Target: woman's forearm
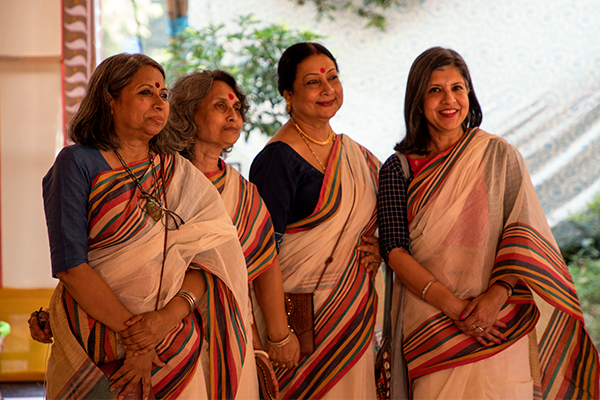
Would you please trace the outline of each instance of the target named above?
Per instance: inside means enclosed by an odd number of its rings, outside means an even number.
[[[266,271],[258,276],[254,281],[254,289],[259,305],[263,312],[267,329],[267,333],[271,341],[276,342],[282,340],[288,335],[289,331],[285,306],[281,269],[278,261],[276,260],[275,264]]]
[[[58,272],[57,276],[78,304],[93,318],[102,323],[114,331],[118,332],[126,328],[125,321],[134,316],[121,302],[110,287],[106,283],[86,262],[75,267],[59,273]]]
[[[388,260],[388,264],[394,271],[403,284],[417,297],[422,298],[423,291],[430,281],[435,278],[431,273],[422,266],[406,251],[399,248],[395,248],[389,253]],[[430,285],[426,292],[425,300],[434,307],[438,309],[448,316],[453,319],[459,319],[459,315],[464,308],[463,302],[459,299],[441,283],[437,281]]]
[[[162,310],[162,314],[168,318],[172,327],[174,327],[188,315],[191,313],[190,304],[186,299],[180,296],[174,296]],[[184,290],[193,293],[198,303],[205,294],[207,290],[206,280],[203,273],[198,270],[188,270],[186,273],[180,290]]]

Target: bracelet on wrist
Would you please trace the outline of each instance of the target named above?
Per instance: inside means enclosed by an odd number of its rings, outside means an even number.
[[[434,278],[427,283],[422,291],[422,293],[421,297],[423,301],[426,301],[425,297],[427,292],[432,285],[436,282],[438,281]]]
[[[282,347],[289,343],[292,337],[293,330],[288,324],[288,330],[289,328],[288,334],[285,338],[278,342],[272,342],[268,336],[267,334],[267,342],[269,346],[274,347]]]
[[[506,289],[508,297],[509,298],[511,297],[514,290],[514,288],[508,283],[502,280],[497,280],[499,281],[494,282],[494,285],[497,284],[502,286]]]
[[[197,300],[195,296],[192,292],[185,290],[181,290],[175,295],[181,297],[188,301],[188,302],[190,306],[190,313],[194,311],[196,309],[197,305]]]

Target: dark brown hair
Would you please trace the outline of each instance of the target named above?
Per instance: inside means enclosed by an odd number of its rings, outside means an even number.
[[[339,72],[339,70],[337,62],[333,55],[321,44],[313,42],[301,42],[293,45],[286,49],[283,53],[278,64],[278,89],[280,94],[283,95],[284,91],[287,90],[291,91],[295,80],[298,65],[307,58],[316,54],[324,54],[334,62],[336,70]]]
[[[482,119],[482,111],[476,96],[468,68],[464,60],[456,51],[440,47],[433,47],[420,54],[412,65],[408,77],[404,110],[406,129],[406,137],[397,144],[394,149],[402,153],[412,154],[427,155],[427,146],[430,139],[430,135],[422,108],[424,99],[431,75],[434,71],[449,66],[455,67],[462,75],[469,91],[469,111],[462,125],[464,130],[481,125]]]
[[[215,81],[221,81],[229,85],[241,103],[241,117],[244,122],[248,106],[245,96],[233,77],[227,72],[220,70],[206,70],[192,73],[179,78],[171,88],[169,92],[170,110],[170,116],[165,129],[168,136],[177,142],[177,149],[186,159],[193,160],[195,156],[195,142],[197,135],[202,133],[195,122],[195,116],[203,100],[211,90]],[[223,150],[226,154],[231,148]]]
[[[120,148],[120,141],[114,129],[110,103],[112,99],[118,99],[123,89],[130,83],[134,75],[146,66],[151,66],[159,70],[164,79],[165,75],[162,66],[148,56],[141,54],[130,54],[122,53],[107,58],[95,68],[90,79],[85,96],[82,101],[79,109],[70,122],[68,128],[69,138],[74,142],[106,151],[114,150]],[[163,131],[150,140],[150,149],[157,153],[175,153]]]

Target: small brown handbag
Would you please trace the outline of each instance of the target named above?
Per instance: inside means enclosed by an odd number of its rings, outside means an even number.
[[[311,355],[314,351],[315,344],[314,339],[314,309],[313,300],[314,292],[312,293],[284,293],[285,298],[286,310],[289,325],[294,331],[298,339],[300,347],[300,357]]]

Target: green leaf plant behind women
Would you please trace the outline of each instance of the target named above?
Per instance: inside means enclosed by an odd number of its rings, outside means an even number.
[[[184,74],[201,69],[222,69],[232,74],[245,91],[250,107],[244,129],[246,141],[252,131],[259,130],[272,137],[287,119],[284,99],[278,94],[276,79],[277,63],[283,51],[294,43],[312,41],[323,37],[310,31],[291,30],[284,24],[263,24],[251,15],[237,17],[231,24],[209,25],[199,30],[188,28],[172,40],[166,51],[167,59],[162,63],[166,66],[168,85]]]

